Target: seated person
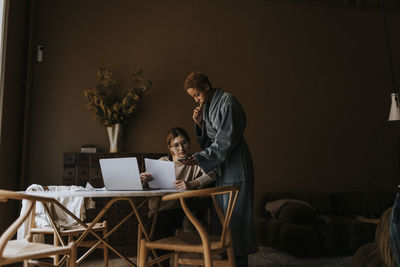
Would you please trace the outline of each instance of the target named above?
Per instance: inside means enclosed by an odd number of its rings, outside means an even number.
[[[216,179],[216,173],[212,171],[208,173],[204,173],[198,165],[192,166],[185,165],[180,162],[179,159],[184,159],[190,156],[190,139],[185,130],[179,127],[176,127],[169,130],[166,140],[170,156],[164,156],[158,160],[173,161],[174,163],[176,179],[174,186],[178,190],[195,189],[211,186]],[[175,229],[183,226],[187,230],[193,226],[185,219],[179,201],[161,202],[159,209],[157,228],[155,229],[154,238],[158,239],[174,235]],[[208,200],[194,200],[187,204],[190,206],[191,210],[195,210],[195,215],[199,218],[204,217],[203,213],[212,203]],[[148,203],[150,211],[149,216],[153,215],[157,205],[158,198],[151,198]],[[148,173],[145,172],[140,174],[143,185],[152,180],[152,176]],[[164,266],[168,266],[168,262],[162,265]]]
[[[190,139],[188,135],[185,130],[179,127],[174,128],[170,129],[167,135],[167,145],[169,150],[170,156],[166,156],[159,159],[159,160],[170,161],[174,161],[175,168],[176,180],[174,186],[175,188],[180,190],[189,189],[193,189],[202,188],[210,184],[216,180],[216,173],[212,171],[208,173],[204,173],[199,166],[190,166],[182,164],[179,160],[188,158],[190,155]],[[141,181],[145,184],[152,180],[152,176],[145,172],[141,174]]]

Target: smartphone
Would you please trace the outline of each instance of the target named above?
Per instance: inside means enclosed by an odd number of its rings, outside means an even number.
[[[187,158],[181,158],[179,159],[178,160],[178,161],[183,162],[189,159]]]

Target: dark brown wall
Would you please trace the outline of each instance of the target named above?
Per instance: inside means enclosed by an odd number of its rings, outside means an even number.
[[[4,88],[3,113],[1,129],[0,158],[0,188],[4,189],[19,190],[19,182],[21,158],[24,105],[24,94],[26,83],[26,59],[27,45],[28,5],[27,1],[18,0],[16,1],[9,1],[8,30],[6,45],[5,81]],[[10,223],[13,218],[17,216],[19,207],[16,202],[12,202],[6,203],[0,203],[0,232],[2,232]]]
[[[263,191],[296,190],[303,189],[329,191],[392,189],[399,183],[395,148],[400,132],[399,124],[387,122],[391,83],[385,47],[382,15],[379,10],[366,10],[310,6],[264,1],[150,1],[63,0],[56,1],[38,0],[35,10],[34,43],[44,45],[44,62],[33,64],[28,163],[26,183],[60,184],[62,177],[62,151],[78,151],[81,145],[91,143],[106,151],[108,146],[105,128],[93,120],[83,101],[82,89],[96,86],[96,70],[99,65],[110,65],[118,78],[126,85],[129,71],[135,66],[142,67],[153,85],[142,101],[137,116],[124,128],[123,150],[134,152],[165,152],[165,133],[172,126],[181,125],[193,134],[191,117],[194,103],[183,90],[183,79],[192,70],[200,70],[208,74],[213,83],[233,93],[243,105],[248,117],[246,135],[254,160],[256,180],[256,199]],[[388,16],[397,78],[399,82],[400,42],[398,31],[400,27],[400,14],[391,12]]]

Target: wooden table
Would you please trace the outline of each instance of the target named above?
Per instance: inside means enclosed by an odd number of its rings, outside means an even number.
[[[157,209],[154,216],[150,231],[146,230],[141,217],[138,211],[150,198],[156,197],[160,198],[167,194],[179,192],[181,191],[174,189],[164,189],[162,190],[124,191],[90,190],[77,190],[53,191],[19,192],[25,194],[50,198],[65,197],[109,198],[111,198],[103,208],[98,213],[90,225],[87,224],[77,217],[62,205],[61,203],[57,202],[59,207],[76,221],[78,225],[83,226],[86,230],[77,238],[76,243],[79,244],[90,233],[98,239],[98,242],[94,244],[90,251],[94,250],[98,246],[102,243],[119,256],[129,262],[131,266],[138,266],[126,256],[119,252],[108,243],[105,239],[114,232],[125,222],[131,217],[135,215],[138,222],[138,227],[143,230],[143,234],[147,240],[150,240],[154,232],[158,211]],[[114,204],[119,201],[124,201],[129,203],[131,208],[131,212],[121,219],[104,237],[100,237],[99,235],[92,231],[92,228]],[[144,197],[146,198],[139,203],[135,203],[135,199]],[[157,252],[153,251],[155,257]],[[139,257],[139,253],[137,253],[137,257]],[[56,225],[55,227],[60,227]],[[139,245],[137,247],[139,250]]]

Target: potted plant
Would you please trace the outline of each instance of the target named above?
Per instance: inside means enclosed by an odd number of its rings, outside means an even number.
[[[130,71],[130,87],[123,96],[118,96],[113,89],[117,82],[113,79],[111,69],[107,66],[102,66],[98,68],[97,75],[100,84],[92,89],[84,89],[83,93],[85,100],[86,107],[92,112],[94,118],[106,127],[110,144],[110,153],[114,153],[118,152],[118,148],[122,127],[132,117],[143,94],[146,91],[150,88],[152,83],[151,80],[144,81],[144,73],[142,69]]]

